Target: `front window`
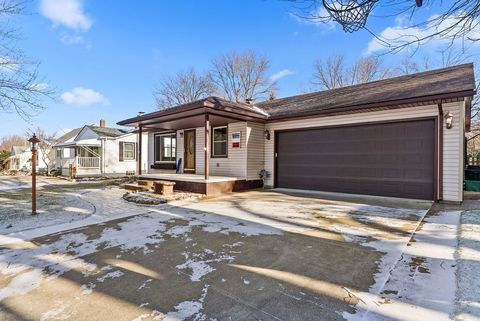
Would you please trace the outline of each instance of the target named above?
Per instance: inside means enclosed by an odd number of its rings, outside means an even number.
[[[225,126],[223,127],[217,127],[213,128],[212,145],[212,156],[215,157],[226,157],[227,155],[227,145],[228,147],[227,138],[227,127]]]
[[[126,160],[135,160],[135,143],[124,142],[123,145],[123,159]]]
[[[99,157],[100,149],[100,147],[96,146],[83,146],[81,147],[77,147],[76,152],[76,156],[83,157]]]
[[[155,135],[155,144],[154,148],[155,158],[155,162],[176,162],[176,133],[170,133],[168,134],[161,134]]]

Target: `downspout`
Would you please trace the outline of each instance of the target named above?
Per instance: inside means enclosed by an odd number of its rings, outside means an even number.
[[[443,123],[444,115],[442,103],[440,102],[438,105],[438,110],[439,114],[438,119],[438,133],[437,156],[437,180],[436,201],[438,202],[443,200]]]

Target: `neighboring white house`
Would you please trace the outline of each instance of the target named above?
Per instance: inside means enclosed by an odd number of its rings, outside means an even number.
[[[4,172],[21,171],[27,172],[31,171],[32,162],[31,164],[32,153],[31,150],[29,146],[13,146],[11,150],[11,156],[4,160],[3,165]],[[43,159],[42,151],[38,148],[37,155],[37,172],[41,172],[46,170],[47,165]]]
[[[81,128],[66,134],[61,141],[55,145],[56,154],[55,161],[55,166],[62,176],[88,177],[89,176],[122,176],[135,173],[137,165],[136,160],[137,134],[130,131],[117,128],[109,128],[105,127],[105,120],[100,120],[100,126],[87,125]],[[79,132],[74,136],[75,131]]]

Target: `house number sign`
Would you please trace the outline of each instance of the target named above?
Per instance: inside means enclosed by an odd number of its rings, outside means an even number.
[[[232,148],[240,148],[241,136],[241,132],[232,132]]]

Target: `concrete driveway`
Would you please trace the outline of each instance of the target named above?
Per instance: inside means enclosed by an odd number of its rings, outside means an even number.
[[[294,320],[353,320],[359,317],[358,306],[365,302],[366,294],[383,292],[389,275],[431,204],[424,202],[339,196],[315,193],[301,194],[284,190],[253,191],[198,201],[189,201],[170,205],[146,207],[143,214],[46,236],[33,240],[4,245],[0,253],[0,320]]]

